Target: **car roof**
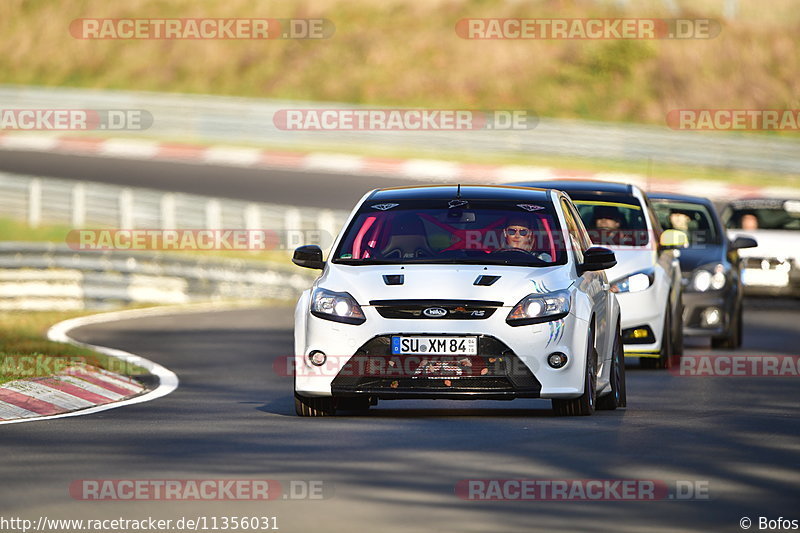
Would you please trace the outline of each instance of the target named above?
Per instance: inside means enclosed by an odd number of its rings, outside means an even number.
[[[746,198],[741,198],[730,201],[727,205],[735,209],[740,208],[782,208],[787,200],[782,198],[754,197],[750,197]]]
[[[626,183],[602,181],[596,180],[564,179],[562,180],[553,180],[522,182],[516,183],[517,186],[534,187],[561,190],[567,192],[598,192],[624,194],[633,194],[633,185]]]
[[[710,199],[703,197],[689,195],[659,192],[654,193],[648,193],[647,196],[653,200],[671,200],[680,201],[688,203],[701,204],[707,206],[713,206],[713,203]]]
[[[378,189],[368,196],[367,201],[375,201],[421,199],[442,199],[449,200],[458,198],[468,200],[505,200],[514,201],[518,200],[549,201],[551,197],[547,189],[515,186],[495,185],[462,185],[450,184],[448,185],[428,185],[397,187]]]

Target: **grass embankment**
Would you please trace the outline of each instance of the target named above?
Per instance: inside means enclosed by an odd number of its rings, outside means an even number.
[[[46,340],[46,332],[50,326],[63,320],[92,313],[91,311],[80,311],[68,312],[54,311],[40,312],[4,311],[0,314],[0,383],[27,378],[52,375],[70,365],[83,363],[102,368],[124,375],[133,376],[148,373],[145,369],[85,348]]]
[[[372,105],[488,109],[531,109],[541,116],[664,124],[667,111],[682,108],[798,108],[800,49],[795,42],[800,30],[800,12],[794,0],[738,0],[736,17],[725,21],[721,0],[610,2],[499,2],[444,0],[426,2],[353,0],[303,2],[231,0],[188,1],[132,0],[123,3],[100,0],[70,0],[59,2],[5,1],[0,4],[0,83],[199,93],[346,102]],[[68,24],[76,18],[116,18],[220,17],[327,18],[337,27],[333,38],[321,40],[82,40],[71,37]],[[598,18],[617,17],[712,18],[722,21],[721,33],[713,39],[661,40],[466,40],[456,36],[455,25],[460,18]],[[671,4],[680,6],[678,13],[668,10]]]
[[[95,313],[97,311],[0,311],[0,383],[27,378],[52,375],[69,365],[83,363],[102,368],[124,375],[134,376],[148,373],[143,368],[120,361],[89,349],[81,348],[68,344],[53,342],[46,339],[46,330],[55,323],[71,318]],[[45,226],[32,229],[24,223],[13,220],[0,218],[0,241],[53,242],[64,243],[70,228],[62,226]],[[196,258],[199,254],[216,258],[237,258],[279,263],[286,265],[290,264],[285,251],[244,252],[228,251],[209,252],[172,252],[173,256],[189,255]],[[271,299],[263,303],[275,303]]]

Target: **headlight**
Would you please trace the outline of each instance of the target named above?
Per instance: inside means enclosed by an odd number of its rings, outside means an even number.
[[[533,294],[529,295],[516,304],[509,314],[506,320],[509,325],[516,326],[521,326],[549,321],[566,316],[570,309],[570,295],[568,291],[558,291],[548,294]]]
[[[637,292],[644,291],[652,285],[655,275],[653,270],[648,270],[633,274],[627,277],[618,280],[611,284],[610,290],[616,293]]]
[[[350,294],[346,292],[339,293],[320,288],[316,288],[312,295],[311,311],[312,315],[321,318],[349,324],[360,324],[365,323],[366,319],[360,306]]]
[[[726,280],[725,267],[721,264],[706,266],[697,269],[693,275],[691,285],[694,290],[700,292],[705,292],[709,290],[720,290],[725,286]]]

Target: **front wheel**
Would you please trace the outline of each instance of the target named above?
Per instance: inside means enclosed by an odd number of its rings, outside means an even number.
[[[712,349],[736,349],[740,347],[742,342],[742,311],[740,307],[733,315],[732,323],[727,333],[721,337],[712,337],[711,342]]]
[[[611,393],[599,398],[597,402],[597,410],[612,410],[626,407],[627,403],[626,394],[626,381],[625,372],[624,353],[621,333],[618,330],[614,345],[611,362],[610,377]]]
[[[674,353],[672,343],[673,336],[672,323],[671,306],[668,304],[666,309],[662,334],[661,350],[658,358],[642,358],[640,364],[641,368],[654,369],[667,369],[672,367]]]
[[[571,399],[552,399],[552,406],[553,412],[558,416],[588,416],[593,414],[595,410],[597,377],[596,374],[597,354],[595,346],[594,325],[589,330],[586,361],[584,391],[580,397]]]

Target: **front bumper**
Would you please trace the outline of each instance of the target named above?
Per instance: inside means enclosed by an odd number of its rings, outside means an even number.
[[[684,308],[683,317],[683,331],[685,336],[716,336],[725,334],[729,329],[732,323],[736,306],[735,295],[731,290],[725,291],[693,292],[683,292],[683,299]],[[708,315],[711,309],[718,309],[720,318],[718,323],[710,325],[704,315]]]
[[[497,312],[484,320],[400,319],[382,318],[373,307],[364,307],[366,322],[360,325],[349,325],[323,319],[307,314],[305,318],[305,332],[300,332],[295,359],[295,391],[304,396],[346,396],[367,395],[385,399],[418,398],[496,399],[531,398],[574,398],[583,393],[588,323],[571,314],[554,321],[524,326],[511,327],[505,321],[508,310]],[[383,373],[354,371],[352,367],[373,361],[386,370],[391,357],[398,358],[399,368],[407,369],[400,356],[391,356],[390,339],[392,335],[457,336],[478,336],[478,356],[473,356],[476,368],[487,367],[486,373],[474,375],[424,377],[403,375],[387,371]],[[333,363],[321,368],[312,366],[307,357],[312,351],[323,351]],[[563,368],[553,369],[546,362],[547,356],[555,352],[566,354],[569,360]],[[420,360],[421,355],[409,356]]]
[[[622,330],[649,329],[652,335],[648,342],[634,342],[624,339],[623,344],[625,357],[658,357],[660,352],[663,333],[665,302],[661,302],[654,284],[646,290],[632,293],[617,293],[617,299],[620,306]]]

